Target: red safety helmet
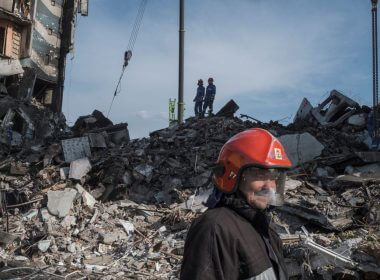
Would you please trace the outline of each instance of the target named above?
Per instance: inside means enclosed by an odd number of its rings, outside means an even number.
[[[283,170],[290,169],[292,165],[282,145],[279,140],[266,130],[258,128],[252,128],[237,134],[224,144],[221,150],[217,161],[217,165],[214,170],[213,179],[214,183],[219,190],[225,193],[231,193],[235,191],[238,185],[242,171],[248,167],[256,167],[266,169],[274,169]]]

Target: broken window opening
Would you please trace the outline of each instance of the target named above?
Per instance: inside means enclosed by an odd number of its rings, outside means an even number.
[[[48,83],[45,81],[38,79],[36,79],[33,96],[37,101],[45,105],[52,105],[54,88],[54,84]]]
[[[49,65],[51,61],[51,57],[50,54],[46,54],[45,57],[45,65]]]
[[[4,27],[0,27],[0,55],[5,55],[5,49],[6,35],[6,31]]]

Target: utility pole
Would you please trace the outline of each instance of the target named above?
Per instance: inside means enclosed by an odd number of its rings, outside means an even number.
[[[184,4],[185,6],[184,0],[179,0],[179,54],[179,77],[178,98],[178,122],[179,124],[183,123],[184,105],[184,52],[184,38],[185,34],[184,25],[184,9],[185,11]]]
[[[377,110],[378,104],[378,60],[377,33],[377,6],[378,0],[371,0],[372,4],[372,50],[373,56],[372,60],[373,74],[373,139],[377,139],[376,140],[380,137],[379,133],[378,120],[377,121],[378,114]]]

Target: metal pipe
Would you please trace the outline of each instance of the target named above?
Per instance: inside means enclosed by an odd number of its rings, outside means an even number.
[[[184,0],[180,0],[179,15],[179,75],[178,96],[178,122],[179,124],[183,123],[184,105],[184,52],[184,38],[185,34],[184,25],[184,11],[185,9],[184,4],[185,6]]]
[[[324,247],[316,243],[309,238],[306,238],[304,245],[308,248],[312,250],[317,253],[319,253],[328,259],[332,260],[334,265],[346,267],[351,268],[357,268],[358,264],[354,261],[351,259],[333,251],[333,250]]]

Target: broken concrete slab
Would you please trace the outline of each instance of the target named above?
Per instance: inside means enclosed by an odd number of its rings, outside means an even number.
[[[108,127],[113,126],[113,125],[112,121],[105,117],[102,112],[99,111],[95,109],[91,115],[81,116],[77,119],[72,129],[79,135],[81,135],[86,132],[96,129],[104,128]]]
[[[364,114],[355,114],[357,115],[352,115],[352,116],[348,118],[347,123],[351,125],[361,127],[366,125],[366,115]]]
[[[103,233],[101,234],[102,242],[105,244],[111,245],[115,242],[128,239],[128,238],[125,232],[123,231],[115,230],[112,232]]]
[[[290,178],[286,178],[285,185],[285,191],[295,190],[303,185],[303,182],[298,180],[295,180]]]
[[[136,179],[141,180],[145,179],[148,183],[152,179],[154,167],[148,164],[141,164],[137,166],[136,166],[133,171],[134,171],[133,174]]]
[[[24,71],[20,62],[20,60],[14,59],[0,59],[0,76],[7,76],[16,75],[24,73]]]
[[[359,104],[336,90],[332,90],[329,97],[325,100],[317,107],[312,109],[311,113],[320,124],[326,126],[334,127],[340,124],[349,117],[355,113],[354,109],[359,107]]]
[[[231,99],[231,100],[222,107],[216,114],[216,116],[223,117],[233,118],[234,114],[238,111],[239,107],[235,102],[235,101]]]
[[[52,215],[58,216],[59,218],[63,218],[68,215],[73,205],[73,202],[77,194],[76,190],[69,188],[64,189],[66,190],[60,191],[48,191],[48,203],[47,207],[49,211]]]
[[[90,171],[92,167],[90,162],[88,158],[83,158],[72,161],[70,164],[69,177],[70,178],[79,180],[84,176]]]
[[[86,137],[82,137],[74,138],[63,140],[61,142],[63,150],[65,161],[69,163],[75,160],[87,157],[91,157],[91,151],[89,141],[87,135]]]
[[[120,124],[109,126],[104,128],[96,129],[87,132],[92,133],[103,133],[103,132],[107,133],[108,139],[108,140],[117,145],[129,142],[130,138],[128,128],[128,124],[126,123],[120,123]]]
[[[92,195],[88,192],[79,184],[78,184],[75,186],[78,192],[82,197],[84,204],[90,208],[91,209],[92,209],[97,201],[96,200]]]
[[[301,134],[290,134],[281,136],[278,138],[284,147],[288,156],[292,162],[293,168],[299,165],[310,161],[321,155],[324,148],[322,144],[309,133],[303,133]]]
[[[90,133],[87,135],[89,139],[90,143],[90,146],[94,148],[107,148],[106,137],[108,137],[106,133],[104,132],[102,133]]]
[[[313,109],[312,105],[311,104],[308,100],[307,98],[303,98],[303,99],[295,116],[293,121],[294,123],[301,120],[309,121],[310,119],[311,110]]]

